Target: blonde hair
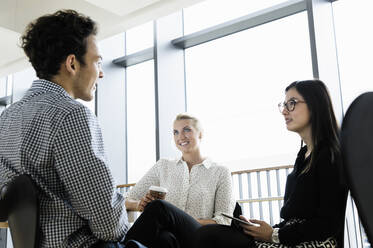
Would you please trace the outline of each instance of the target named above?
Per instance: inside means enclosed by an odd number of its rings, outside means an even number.
[[[198,131],[202,133],[203,131],[203,129],[200,120],[198,119],[194,116],[188,113],[181,113],[177,115],[174,121],[185,120],[191,120],[192,122],[192,126]]]

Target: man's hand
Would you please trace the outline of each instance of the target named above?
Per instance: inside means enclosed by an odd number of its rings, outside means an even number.
[[[251,222],[258,225],[254,225],[240,224],[240,225],[243,229],[244,233],[249,235],[253,237],[254,239],[264,241],[271,242],[272,240],[272,236],[273,228],[268,224],[264,221],[252,219],[249,221]],[[245,217],[241,215],[240,219],[247,221],[248,221]]]

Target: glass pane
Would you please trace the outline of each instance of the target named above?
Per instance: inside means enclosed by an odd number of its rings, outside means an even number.
[[[2,77],[4,78],[0,78],[0,97],[2,97],[6,96],[6,77]]]
[[[192,6],[184,9],[184,35],[189,34],[224,22],[230,20],[267,8],[280,3],[288,1],[289,0],[229,0],[231,1],[223,0],[207,0]]]
[[[185,50],[186,52],[187,106],[189,111],[201,118],[205,131],[202,147],[205,154],[227,166],[233,171],[238,170],[293,164],[297,153],[300,147],[300,139],[298,135],[286,130],[284,119],[277,109],[277,103],[284,100],[284,90],[287,85],[296,80],[312,78],[312,73],[310,49],[307,20],[307,16],[304,12],[296,15],[273,22]]]
[[[154,37],[153,32],[153,22],[149,22],[142,25],[133,28],[126,31],[126,54],[129,55],[129,54],[137,52],[153,46],[153,41]]]
[[[2,77],[4,78],[0,78],[0,98],[3,97],[7,96],[6,95],[6,77]],[[0,106],[0,115],[5,108],[4,106]]]
[[[12,75],[8,75],[7,78],[7,88],[6,86],[7,95],[9,96],[13,94],[13,75],[11,74]]]
[[[133,66],[127,68],[127,132],[128,142],[127,146],[128,156],[128,182],[132,183],[136,182],[153,166],[156,161],[155,126],[155,99],[154,76],[154,61],[152,60]]]
[[[373,16],[371,14],[373,10],[373,0],[357,0],[351,1],[341,0],[333,3],[333,9],[335,21],[336,36],[341,82],[344,111],[346,111],[348,107],[355,98],[362,93],[368,91],[373,91],[373,78],[371,73],[373,62],[373,33],[371,32],[373,20]]]

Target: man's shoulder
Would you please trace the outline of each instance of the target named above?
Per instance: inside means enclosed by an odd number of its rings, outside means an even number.
[[[52,92],[47,92],[49,93],[45,93],[39,101],[42,105],[43,102],[47,104],[49,108],[54,108],[59,109],[62,111],[69,112],[74,111],[78,109],[85,109],[85,106],[79,102],[65,95]]]
[[[64,88],[57,84],[46,80],[41,79],[39,80],[35,80],[30,88],[19,102],[15,103],[15,105],[19,104],[19,107],[25,107],[43,109],[59,110],[63,112],[70,112],[79,109],[84,108],[84,105],[80,103],[74,99],[68,94]]]
[[[7,120],[23,120],[24,124],[29,122],[46,123],[51,123],[47,125],[57,126],[69,116],[74,115],[74,119],[78,118],[79,119],[90,119],[91,114],[87,107],[68,96],[54,92],[35,92],[31,93],[29,92],[19,101],[14,103],[2,113],[2,119]]]
[[[20,102],[14,104],[24,105],[31,110],[33,109],[37,109],[43,112],[52,114],[56,115],[67,115],[72,112],[85,109],[85,106],[79,102],[66,95],[58,92],[37,92],[33,94],[27,95],[23,98],[22,98]]]

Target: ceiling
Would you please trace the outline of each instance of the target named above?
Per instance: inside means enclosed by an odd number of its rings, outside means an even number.
[[[89,16],[99,24],[99,40],[122,32],[130,28],[171,13],[203,0],[62,0],[0,0],[0,77],[26,68],[30,65],[19,45],[19,39],[28,23],[45,14],[52,13],[60,9],[73,9],[84,14]]]

